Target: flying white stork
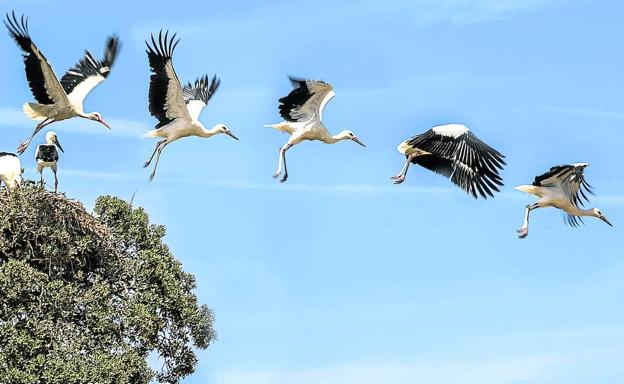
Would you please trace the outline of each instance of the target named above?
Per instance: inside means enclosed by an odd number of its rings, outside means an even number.
[[[50,131],[46,133],[46,143],[38,145],[36,150],[37,172],[40,173],[40,178],[41,188],[44,185],[42,173],[44,168],[49,167],[53,172],[55,181],[54,188],[56,194],[58,185],[57,170],[57,166],[59,155],[57,148],[64,152],[62,147],[55,132]]]
[[[406,162],[401,172],[391,178],[397,185],[404,181],[409,167],[411,163],[417,164],[446,177],[462,189],[476,198],[480,196],[484,198],[493,196],[492,190],[499,192],[498,187],[503,185],[502,180],[498,173],[505,164],[503,155],[480,140],[465,126],[459,124],[448,124],[434,127],[399,144],[398,151],[406,156]]]
[[[5,24],[11,36],[23,51],[26,76],[32,93],[37,103],[26,103],[23,107],[24,113],[31,118],[39,122],[29,139],[21,143],[17,151],[20,155],[25,151],[35,135],[44,127],[55,122],[76,117],[81,117],[99,122],[109,129],[110,127],[98,112],[86,113],[83,109],[83,102],[88,93],[108,76],[117,54],[119,47],[119,41],[117,37],[109,37],[107,41],[103,59],[99,62],[87,50],[83,59],[78,62],[75,67],[69,69],[59,81],[50,64],[31,39],[28,29],[28,19],[22,15],[19,21],[13,11],[12,15],[6,14]]]
[[[535,178],[532,185],[523,185],[515,187],[515,189],[540,197],[537,202],[526,206],[524,221],[522,226],[518,231],[518,237],[522,239],[528,235],[529,215],[532,210],[537,208],[550,207],[558,208],[566,213],[565,220],[568,224],[574,227],[578,227],[583,222],[581,217],[586,216],[597,217],[612,227],[611,223],[598,208],[583,209],[579,207],[583,205],[584,201],[589,202],[585,192],[592,194],[591,187],[586,181],[584,177],[584,169],[590,164],[586,163],[576,163],[578,164],[564,165],[551,167],[549,171]]]
[[[4,183],[6,187],[7,193],[13,189],[21,183],[23,170],[21,167],[21,163],[19,159],[15,154],[11,153],[4,152],[0,152],[0,184]]]
[[[152,72],[149,91],[149,111],[159,122],[154,130],[145,133],[143,137],[158,137],[164,139],[158,142],[149,160],[145,162],[144,167],[148,167],[156,155],[155,165],[149,179],[151,182],[155,175],[162,150],[170,143],[181,138],[189,136],[195,136],[207,138],[222,133],[239,140],[224,124],[216,124],[212,129],[206,129],[202,123],[198,121],[199,115],[219,86],[220,80],[214,77],[209,81],[207,74],[196,80],[194,85],[190,83],[182,87],[173,66],[172,59],[173,52],[179,41],[174,33],[169,39],[168,31],[163,35],[162,29],[158,35],[158,41],[151,34],[151,44],[147,42],[147,52],[150,68]]]
[[[282,172],[282,164],[284,174],[280,181],[285,182],[288,177],[285,155],[286,151],[293,146],[305,140],[318,140],[328,144],[333,144],[343,140],[351,140],[365,147],[365,146],[349,129],[332,136],[323,123],[322,118],[323,111],[326,105],[335,95],[331,84],[316,80],[307,80],[289,77],[294,88],[287,96],[279,99],[279,113],[285,121],[277,124],[265,125],[291,135],[286,144],[280,148],[279,153],[278,167],[273,177],[277,178]]]

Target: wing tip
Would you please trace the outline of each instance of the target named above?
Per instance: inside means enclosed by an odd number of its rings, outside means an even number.
[[[175,32],[169,37],[170,30],[166,30],[160,29],[156,37],[154,33],[150,33],[150,38],[145,41],[147,46],[147,50],[146,51],[148,55],[153,55],[161,57],[161,58],[170,59],[172,58],[174,51],[180,41],[180,37],[177,37],[177,32]]]

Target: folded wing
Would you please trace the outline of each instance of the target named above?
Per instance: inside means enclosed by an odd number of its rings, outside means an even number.
[[[494,196],[492,191],[500,192],[498,187],[503,185],[499,172],[505,164],[503,155],[480,140],[463,125],[448,125],[435,127],[424,133],[413,137],[400,145],[404,153],[418,150],[422,154],[413,158],[412,162],[449,178],[452,182],[475,198],[479,196],[485,198]]]

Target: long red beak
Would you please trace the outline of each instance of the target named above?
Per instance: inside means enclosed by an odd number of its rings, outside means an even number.
[[[112,130],[112,129],[108,123],[102,118],[99,118],[96,120],[110,130]]]
[[[357,137],[353,136],[352,138],[352,142],[353,141],[358,144],[364,147],[366,147],[366,145],[360,141]]]

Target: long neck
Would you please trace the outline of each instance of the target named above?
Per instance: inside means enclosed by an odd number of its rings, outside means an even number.
[[[220,133],[219,126],[217,125],[210,129],[206,129],[201,123],[196,123],[200,126],[201,132],[200,136],[203,137],[210,137],[216,134]]]
[[[340,135],[342,134],[335,134],[337,135],[333,135],[325,139],[324,142],[329,144],[333,144],[343,140],[347,139],[346,137],[342,136]]]
[[[576,216],[596,216],[594,212],[593,208],[587,209],[580,209],[576,207],[574,207],[567,213],[569,213]]]

